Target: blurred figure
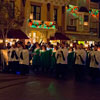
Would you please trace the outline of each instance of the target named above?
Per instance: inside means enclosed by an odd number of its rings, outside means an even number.
[[[7,44],[7,49],[10,49],[11,47],[10,43]]]
[[[32,63],[33,71],[38,72],[39,71],[40,63],[40,46],[37,42],[36,45],[35,43],[36,47],[32,53],[33,59],[32,58]]]
[[[51,58],[53,49],[51,44],[48,44],[47,47],[46,58],[47,56],[46,62],[47,60],[47,71],[50,71],[51,63]]]
[[[63,42],[61,46],[62,46],[62,48],[57,50],[56,55],[55,55],[57,60],[56,71],[56,77],[59,78],[65,79],[66,72],[67,68],[67,63],[68,65],[67,60],[68,54],[68,50],[67,50],[65,42]]]
[[[73,70],[74,72],[73,68],[75,59],[75,52],[74,52],[72,47],[70,47],[68,51],[68,66],[69,72],[73,74]]]
[[[100,70],[99,72],[100,66],[100,51],[97,51],[99,47],[97,49],[97,46],[95,44],[94,50],[90,52],[90,75],[93,82],[95,82],[98,77],[99,79],[100,75]]]
[[[55,74],[56,73],[52,73],[55,72],[56,68],[56,56],[55,56],[58,49],[57,45],[56,47],[55,45],[54,48],[52,52],[51,59],[51,61],[50,72],[51,74]]]
[[[48,62],[47,55],[47,50],[45,45],[42,45],[41,49],[42,47],[42,49],[40,53],[40,60],[42,73],[46,72],[48,67],[48,64],[47,60]]]
[[[86,52],[83,48],[83,45],[81,44],[79,45],[77,45],[77,50],[75,52],[75,79],[78,81],[83,81],[85,78],[85,73],[86,69],[85,71],[86,61]]]
[[[22,48],[19,52],[19,59],[20,69],[20,73],[23,75],[27,74],[28,72],[29,74],[29,51],[26,49],[24,44],[22,44]]]
[[[17,70],[18,72],[19,68],[19,51],[17,47],[15,46],[17,45],[13,45],[12,48],[11,47],[8,51],[8,65],[9,71],[10,71],[15,74]]]
[[[31,42],[27,42],[26,48],[29,49],[31,48]]]

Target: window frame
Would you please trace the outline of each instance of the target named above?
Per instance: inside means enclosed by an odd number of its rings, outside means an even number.
[[[57,24],[58,16],[57,17],[58,14],[58,9],[56,8],[54,8],[54,20]],[[56,11],[56,15],[55,13]]]
[[[34,20],[41,20],[41,6],[37,5],[35,5],[31,4],[31,13],[33,14],[33,18]],[[40,12],[37,12],[37,9],[39,6]],[[37,17],[37,15],[39,15],[39,19]],[[34,9],[34,10],[33,11],[33,9]]]

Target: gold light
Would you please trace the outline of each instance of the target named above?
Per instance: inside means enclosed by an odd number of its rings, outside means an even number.
[[[0,40],[0,43],[3,43],[3,40]]]
[[[70,43],[70,47],[73,47],[73,43]]]
[[[84,22],[84,26],[88,26],[88,22]]]
[[[30,13],[30,19],[33,20],[33,15],[34,14]]]
[[[85,47],[86,48],[88,48],[88,44],[86,42]]]

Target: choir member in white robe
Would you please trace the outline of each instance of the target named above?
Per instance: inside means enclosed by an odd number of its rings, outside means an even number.
[[[29,51],[26,49],[21,49],[19,53],[19,57],[20,71],[22,75],[24,75],[28,73],[29,73]]]
[[[18,50],[18,48],[14,45],[13,47],[8,50],[8,65],[10,69],[10,70],[12,73],[16,73],[17,69],[18,71],[19,63]]]
[[[78,81],[83,81],[85,78],[85,72],[86,58],[86,52],[83,48],[83,47],[82,43],[81,45],[77,45],[77,50],[75,52],[75,79]]]
[[[94,81],[100,77],[100,69],[99,71],[100,67],[100,51],[98,50],[97,52],[97,46],[95,46],[93,51],[90,52],[90,73],[92,80],[93,81]]]
[[[56,71],[56,75],[57,73],[56,77],[59,78],[65,78],[66,73],[67,69],[67,66],[68,62],[67,64],[68,51],[66,47],[65,43],[62,43],[62,48],[59,48],[56,53],[55,55],[57,60]]]

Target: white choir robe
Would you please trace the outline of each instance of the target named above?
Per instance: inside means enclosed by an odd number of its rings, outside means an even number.
[[[4,67],[4,63],[5,61],[8,66],[8,50],[1,50],[1,61]]]
[[[75,51],[76,54],[76,60],[75,60],[75,64],[78,64],[78,65],[86,65],[86,51],[84,49],[79,49]],[[80,58],[80,56],[81,56],[85,63],[83,64]],[[81,55],[79,56],[79,55]]]
[[[61,49],[58,49],[55,55],[56,59],[58,54],[59,54],[59,56],[57,60],[57,64],[60,64],[58,63],[63,64],[68,64],[67,59],[68,55],[68,51],[67,48],[62,48],[64,49],[59,48]],[[65,60],[64,60],[62,55],[61,52],[62,51],[64,56]]]
[[[29,65],[29,51],[27,49],[24,49],[20,50],[20,55],[22,51],[23,58],[22,60],[19,56],[20,60],[19,58],[19,63],[25,65]]]
[[[15,55],[13,59],[11,56],[13,51],[15,51],[17,56],[19,55],[19,51],[18,48],[10,48],[8,51],[8,62],[19,61],[19,57],[18,59],[16,59]]]
[[[94,54],[97,59],[96,54],[97,51],[91,51],[90,54],[90,58],[91,56],[90,61],[90,67],[93,68],[98,68],[98,66],[95,61]]]
[[[97,69],[98,67],[100,70],[100,51],[97,51],[95,56],[98,63]]]

